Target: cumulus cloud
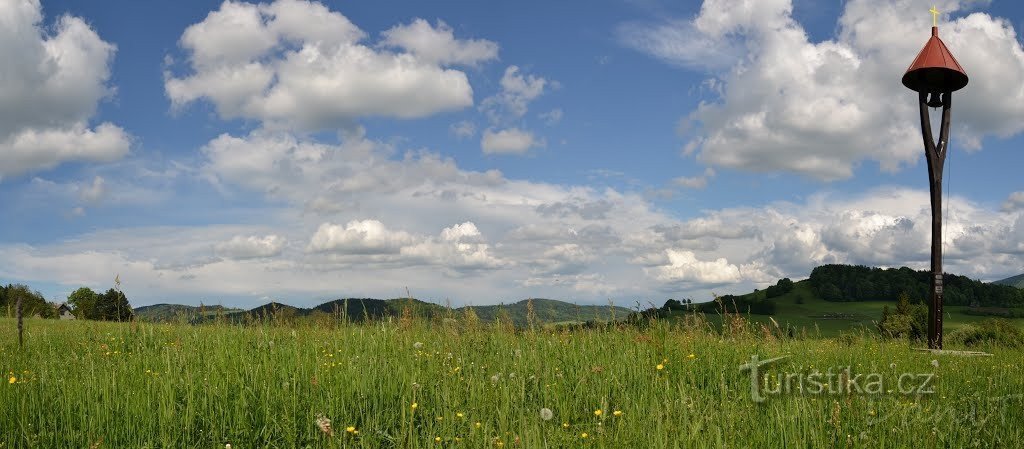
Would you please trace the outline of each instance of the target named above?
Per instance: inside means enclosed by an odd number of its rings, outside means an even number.
[[[107,162],[120,158],[129,152],[130,138],[122,128],[110,123],[103,123],[91,128],[88,123],[95,114],[98,103],[113,93],[114,89],[107,84],[115,47],[105,41],[82,19],[68,15],[60,17],[52,27],[44,27],[41,6],[37,1],[19,1],[5,3],[0,9],[0,57],[4,62],[0,72],[0,152],[5,162],[0,167],[0,179],[29,172],[48,169],[69,161]]]
[[[527,113],[530,103],[545,92],[545,87],[551,84],[545,78],[529,74],[524,76],[517,65],[507,67],[501,80],[501,90],[496,94],[486,98],[481,102],[480,109],[487,114],[493,123],[506,123],[521,118]]]
[[[393,231],[384,226],[382,222],[375,220],[362,220],[358,221],[351,221],[344,226],[327,223],[321,225],[313,236],[308,247],[308,251],[319,252],[334,252],[344,254],[378,254],[399,253],[403,246],[413,243],[416,239],[411,235],[403,231]]]
[[[485,154],[525,154],[532,148],[538,146],[543,146],[543,142],[538,142],[535,138],[532,132],[516,128],[509,128],[498,130],[488,129],[483,132],[481,142],[481,148]]]
[[[269,257],[280,255],[286,243],[282,237],[275,235],[258,236],[252,235],[247,236],[237,235],[227,241],[216,244],[214,248],[217,255],[232,259],[247,259]]]
[[[498,54],[498,44],[483,39],[463,40],[455,39],[453,29],[442,21],[438,21],[436,26],[432,26],[426,21],[422,19],[415,19],[412,23],[405,25],[399,25],[384,32],[383,45],[403,48],[425,61],[440,64],[454,64],[475,65],[481,62],[496,59]]]
[[[465,222],[443,229],[438,238],[432,238],[418,244],[402,248],[401,253],[404,257],[422,260],[443,267],[449,274],[470,271],[501,268],[506,263],[493,255],[490,249],[490,245],[484,242],[483,236],[473,222]]]
[[[528,111],[530,103],[543,94],[548,87],[555,84],[544,78],[530,74],[524,75],[516,65],[507,67],[501,80],[501,90],[494,95],[486,98],[482,101],[479,108],[488,118],[492,126],[482,133],[481,148],[485,154],[512,154],[519,155],[526,154],[530,148],[546,146],[545,139],[535,137],[534,133],[524,128],[521,122]],[[562,117],[562,109],[555,109],[539,116],[549,125],[557,123]]]
[[[896,81],[927,39],[930,26],[927,15],[917,13],[919,5],[908,1],[853,0],[845,3],[835,39],[812,43],[801,24],[792,19],[792,1],[706,0],[694,20],[655,27],[641,32],[626,26],[625,43],[673,64],[695,67],[712,49],[740,47],[744,51],[727,69],[716,71],[720,96],[716,101],[704,102],[682,121],[693,125],[688,146],[703,163],[755,171],[788,171],[823,180],[848,179],[863,160],[877,161],[882,170],[894,172],[920,159],[921,147],[915,95]],[[1024,114],[1024,89],[1004,89],[1024,76],[1024,51],[1010,22],[984,13],[974,13],[940,25],[940,35],[972,78],[978,80],[954,96],[955,120],[954,137],[969,150],[980,148],[984,136],[1010,136],[1024,130],[1024,123],[1015,118]],[[940,11],[959,12],[969,1],[940,1]],[[908,39],[907,30],[919,30],[919,39]]]
[[[1003,211],[1010,212],[1019,210],[1024,209],[1024,191],[1018,191],[1010,194],[1006,201],[1003,203],[1002,208]]]
[[[247,118],[261,120],[266,126],[308,130],[350,126],[354,118],[371,116],[418,118],[473,105],[473,92],[465,73],[446,67],[451,64],[476,64],[496,57],[497,45],[487,40],[455,40],[452,29],[440,21],[435,27],[420,19],[387,30],[379,46],[364,43],[367,35],[343,15],[315,2],[284,0],[259,5],[229,1],[183,32],[180,43],[188,54],[191,74],[181,77],[167,73],[165,91],[176,109],[201,98],[211,101],[222,118]],[[400,48],[406,51],[388,51],[382,47]]]
[[[669,249],[665,251],[668,263],[648,270],[655,279],[661,282],[672,284],[701,284],[714,286],[741,282],[745,276],[741,267],[730,263],[726,258],[719,258],[712,260],[698,260],[694,252]]]

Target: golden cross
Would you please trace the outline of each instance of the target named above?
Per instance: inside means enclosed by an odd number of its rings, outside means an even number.
[[[937,26],[937,19],[939,12],[934,5],[933,5],[929,12],[931,12],[933,16],[933,26]]]

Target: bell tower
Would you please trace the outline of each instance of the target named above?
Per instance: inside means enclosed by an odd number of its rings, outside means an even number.
[[[968,76],[939,37],[937,22],[939,11],[933,6],[930,11],[933,15],[933,25],[930,38],[902,77],[902,85],[917,92],[923,141],[929,175],[930,196],[932,216],[931,279],[928,325],[928,347],[932,349],[942,349],[942,309],[943,299],[942,238],[942,189],[943,169],[948,147],[952,93],[968,85]],[[939,142],[935,142],[929,115],[928,107],[942,108]]]

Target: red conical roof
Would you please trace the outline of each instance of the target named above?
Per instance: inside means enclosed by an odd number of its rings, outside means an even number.
[[[938,36],[938,28],[933,26],[932,35],[916,58],[910,66],[902,79],[902,83],[910,89],[921,92],[950,92],[958,90],[966,86],[968,82],[967,75],[943,42]]]

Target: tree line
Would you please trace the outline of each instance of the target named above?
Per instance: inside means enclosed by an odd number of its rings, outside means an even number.
[[[32,290],[26,285],[20,284],[9,284],[5,286],[0,286],[0,313],[8,317],[14,317],[16,313],[15,308],[19,298],[21,299],[23,316],[29,317],[38,316],[45,318],[53,318],[57,316],[56,308],[45,300],[44,296],[40,292]]]
[[[810,275],[810,283],[818,297],[828,301],[842,302],[867,301],[897,301],[902,293],[912,298],[922,299],[928,297],[931,286],[931,271],[918,271],[906,267],[884,269],[859,265],[830,264],[814,268]],[[949,305],[957,305],[979,307],[1024,307],[1024,290],[1010,286],[986,283],[963,276],[945,273],[943,277],[943,303]]]
[[[78,289],[68,297],[67,304],[77,319],[105,320],[110,321],[130,321],[134,316],[133,309],[124,293],[112,288],[103,293],[98,293],[86,287]],[[44,318],[56,318],[58,304],[48,302],[42,294],[23,284],[9,284],[0,288],[0,314],[9,317],[14,317],[16,313],[15,307],[19,297],[22,301],[22,314],[27,317],[38,316]]]

